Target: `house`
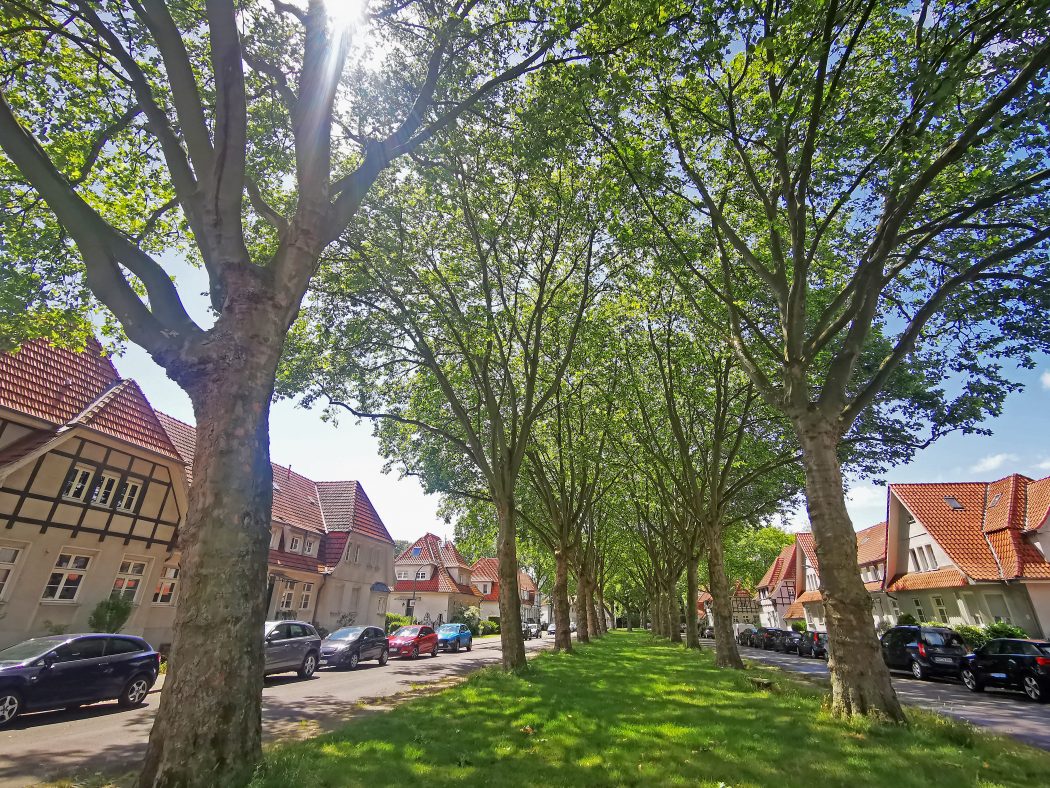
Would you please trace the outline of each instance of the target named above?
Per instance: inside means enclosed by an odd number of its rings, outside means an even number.
[[[1050,477],[1036,480],[1016,473],[993,482],[914,484],[891,484],[888,489],[886,589],[901,610],[921,620],[934,620],[953,625],[985,625],[1000,621],[1013,623],[1036,637],[1050,634],[1050,534]]]
[[[738,580],[734,585],[734,589],[730,600],[732,615],[732,622],[734,631],[738,631],[745,626],[762,626],[762,609],[754,594],[743,587]],[[714,626],[713,598],[708,591],[701,591],[698,597],[698,622],[706,626]]]
[[[498,558],[480,558],[471,567],[472,583],[480,598],[481,619],[493,618],[498,619],[500,615],[499,604],[499,583]],[[535,581],[527,572],[519,569],[518,576],[519,597],[521,606],[521,615],[524,622],[539,624],[542,610],[542,600]]]
[[[760,610],[761,625],[774,628],[785,628],[789,625],[785,617],[785,613],[795,600],[795,579],[797,545],[793,543],[783,548],[756,587],[756,593]]]
[[[187,505],[184,461],[134,380],[122,379],[95,340],[81,354],[39,341],[26,343],[19,352],[0,356],[0,648],[36,634],[89,630],[88,620],[95,605],[115,593],[132,601],[134,608],[124,629],[159,646],[169,642],[180,581],[176,535]]]
[[[391,612],[405,615],[418,622],[436,625],[449,621],[462,609],[478,605],[481,597],[472,584],[472,572],[470,566],[451,541],[444,542],[435,534],[427,533],[411,545],[393,561],[396,579]]]
[[[393,572],[393,540],[358,481],[315,482],[285,466],[272,462],[273,496],[270,547],[268,556],[267,619],[298,617],[329,630],[352,623],[384,627]],[[193,457],[196,440],[194,427],[159,412],[160,422],[184,456]],[[187,483],[191,482],[191,464],[186,464]]]
[[[122,379],[96,340],[78,353],[39,341],[26,343],[19,352],[0,356],[0,648],[37,634],[89,630],[88,619],[97,603],[116,593],[131,600],[134,607],[124,630],[163,648],[170,640],[181,580],[177,534],[186,510],[196,432],[189,424],[154,411],[134,380]],[[303,617],[329,629],[353,616],[358,623],[383,624],[393,574],[393,542],[358,482],[314,482],[274,463],[274,507],[269,558],[268,617]]]

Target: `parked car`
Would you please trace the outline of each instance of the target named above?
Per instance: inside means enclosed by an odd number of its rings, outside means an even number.
[[[702,630],[701,637],[709,639],[714,637],[714,631],[712,627],[707,627]]]
[[[750,645],[751,638],[755,631],[748,627],[737,634],[736,639],[738,645]]]
[[[0,727],[10,723],[22,712],[74,707],[114,699],[123,707],[133,707],[144,701],[160,672],[160,655],[144,640],[134,636],[105,634],[82,634],[33,638],[0,651]]]
[[[799,648],[801,640],[801,634],[794,631],[787,631],[775,638],[774,645],[775,650],[785,653],[799,653]]]
[[[525,622],[523,625],[523,635],[528,639],[540,637],[542,633],[539,625],[532,622]]]
[[[802,633],[798,646],[798,655],[826,659],[828,655],[827,649],[828,637],[826,633],[818,632],[807,632]]]
[[[388,640],[391,655],[414,658],[418,658],[421,653],[430,653],[431,657],[436,657],[438,652],[438,635],[432,627],[425,625],[413,625],[401,627],[391,634]]]
[[[269,675],[294,671],[303,679],[310,678],[317,669],[322,640],[311,624],[302,621],[286,620],[265,622],[264,675]]]
[[[353,626],[338,629],[328,635],[321,643],[318,665],[322,667],[339,667],[355,669],[360,661],[375,659],[382,665],[386,665],[389,657],[389,648],[386,635],[377,627]]]
[[[533,635],[533,631],[530,625],[526,622],[521,622],[521,629],[522,635],[524,640],[532,639]]]
[[[1031,700],[1042,703],[1050,697],[1050,642],[1037,640],[1017,639],[992,639],[965,657],[960,675],[965,686],[973,692],[980,692],[987,686],[1021,689]]]
[[[577,630],[577,626],[575,622],[571,622],[573,623],[570,623],[570,633],[576,632]]]
[[[454,652],[458,652],[462,648],[470,651],[472,647],[472,633],[467,625],[456,623],[441,625],[437,631],[439,648]]]
[[[547,635],[553,638],[556,634],[556,626],[552,621],[549,625],[546,631]]]
[[[774,628],[760,628],[760,633],[753,638],[753,645],[766,650],[773,649],[777,639],[786,633],[786,630]]]
[[[910,671],[916,679],[924,679],[932,675],[959,677],[964,657],[968,651],[961,637],[948,627],[895,626],[882,635],[881,648],[884,661],[890,669]]]

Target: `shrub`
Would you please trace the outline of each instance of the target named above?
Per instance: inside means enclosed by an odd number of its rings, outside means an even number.
[[[1028,638],[1027,632],[1018,626],[1005,622],[999,622],[987,625],[984,629],[986,635],[988,639],[1001,638]]]
[[[898,617],[897,624],[901,626],[917,625],[918,623],[917,619],[913,615],[909,613],[903,613]]]
[[[89,626],[94,632],[119,633],[127,622],[133,609],[132,601],[122,596],[114,595],[99,602],[92,611],[88,621]]]
[[[453,623],[458,623],[467,625],[473,635],[477,636],[479,632],[481,620],[481,613],[479,607],[475,606],[474,607],[462,608],[456,611],[450,620]]]
[[[480,621],[479,630],[479,635],[485,635],[498,634],[500,631],[499,623],[496,621],[490,620]]]
[[[972,650],[980,647],[989,639],[985,631],[981,628],[975,626],[964,625],[953,628],[960,635],[968,647]]]
[[[386,617],[386,632],[390,633],[403,626],[411,625],[414,621],[408,616],[395,614],[387,612]]]
[[[792,621],[791,628],[793,631],[801,633],[807,631],[807,625],[805,621],[800,620]]]

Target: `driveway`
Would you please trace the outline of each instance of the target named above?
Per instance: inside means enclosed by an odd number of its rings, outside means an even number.
[[[160,695],[153,692],[144,706],[126,712],[113,703],[94,704],[74,712],[58,711],[26,715],[17,719],[11,727],[0,729],[0,788],[24,786],[60,777],[85,776],[98,772],[117,773],[135,770],[145,750]],[[501,660],[499,637],[475,641],[472,652],[446,653],[414,660],[392,659],[385,668],[374,662],[362,663],[355,671],[319,671],[311,680],[301,681],[293,674],[268,677],[263,693],[263,729],[266,740],[309,735],[340,726],[352,715],[361,713],[362,701],[386,698],[424,685],[458,677]],[[528,653],[553,648],[553,639],[545,637],[524,642]]]
[[[1010,736],[1042,749],[1050,750],[1050,704],[1031,703],[1022,693],[1003,690],[986,689],[984,693],[971,693],[958,683],[943,679],[918,681],[903,673],[893,673],[893,685],[901,701],[907,704],[960,719],[1002,735]],[[825,661],[747,647],[739,647],[743,658],[776,666],[788,671],[824,678],[828,677],[828,669]],[[713,641],[707,641],[703,644],[713,647]]]

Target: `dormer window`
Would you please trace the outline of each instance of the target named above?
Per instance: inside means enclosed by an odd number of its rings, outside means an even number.
[[[416,557],[420,556],[422,547],[417,546],[412,548],[412,553],[410,554],[414,557]]]
[[[944,499],[948,506],[954,510],[963,510],[964,508],[963,504],[956,498],[951,496],[945,496]]]
[[[289,550],[292,552],[300,552],[301,548],[302,542],[301,538],[297,536],[293,536],[290,541]]]
[[[996,493],[992,499],[989,503],[987,508],[989,509],[994,508],[998,504],[1001,499],[1002,495],[1001,493]]]
[[[428,573],[426,568],[423,568],[417,571],[415,579],[418,580],[424,580],[428,579]]]
[[[305,540],[305,548],[304,550],[305,554],[311,556],[315,554],[316,545],[316,541],[310,537]]]

